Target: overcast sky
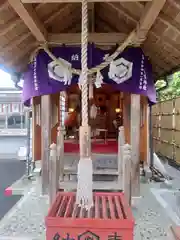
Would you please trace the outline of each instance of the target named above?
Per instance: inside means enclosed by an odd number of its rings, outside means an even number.
[[[7,73],[0,69],[0,88],[14,88],[14,84],[12,80],[11,79],[11,75]],[[21,85],[23,84],[19,84],[17,85]]]
[[[9,88],[13,88],[14,86],[13,82],[12,82],[10,74],[7,73],[0,69],[0,88],[7,88],[5,87]]]

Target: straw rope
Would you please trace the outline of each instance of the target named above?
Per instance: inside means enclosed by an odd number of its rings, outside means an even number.
[[[128,45],[132,45],[134,41],[137,41],[137,30],[133,30],[128,36],[125,40],[117,49],[114,53],[106,58],[105,61],[100,64],[99,65],[88,70],[88,75],[96,73],[99,71],[100,71],[109,65],[120,53],[124,51],[124,50]],[[48,47],[48,43],[46,43],[44,44],[39,46],[32,54],[30,59],[31,63],[38,53],[38,51],[42,49],[47,53],[50,58],[58,64],[66,68],[67,66],[59,59],[55,57],[49,49]],[[79,75],[81,74],[81,70],[72,68],[71,70],[73,74]]]
[[[88,65],[87,67],[88,57],[87,55],[88,51],[88,5],[87,0],[82,0],[82,24],[81,43],[81,66],[82,70],[81,74],[82,82],[81,90],[82,94],[82,126],[87,126],[88,124]]]

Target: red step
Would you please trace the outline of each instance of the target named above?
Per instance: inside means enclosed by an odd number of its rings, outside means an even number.
[[[176,240],[180,240],[180,226],[171,226],[171,229]]]
[[[113,192],[114,193],[96,192],[94,194],[94,207],[88,212],[84,209],[82,209],[75,204],[75,192],[59,192],[57,195],[55,200],[49,211],[48,215],[46,218],[46,240],[51,240],[70,239],[72,240],[97,239],[109,240],[107,239],[129,240],[133,240],[134,220],[131,210],[125,198],[123,193]]]

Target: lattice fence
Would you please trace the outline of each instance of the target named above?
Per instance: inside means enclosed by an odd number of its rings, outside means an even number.
[[[159,104],[154,105],[152,110],[153,120],[153,132],[154,150],[155,152],[160,154],[170,159],[174,162],[180,166],[180,98],[175,99],[170,100],[166,101],[157,103]]]

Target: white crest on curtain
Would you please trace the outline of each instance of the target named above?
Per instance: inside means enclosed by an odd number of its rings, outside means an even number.
[[[118,60],[112,61],[110,65],[108,74],[109,78],[116,82],[118,84],[122,83],[126,81],[132,77],[133,63],[128,61],[127,60],[123,58],[119,58]]]
[[[96,83],[94,83],[96,88],[100,88],[102,86],[103,82],[103,77],[100,71],[97,71],[95,82]]]
[[[67,61],[61,58],[57,58],[62,61],[63,61],[63,62],[66,67],[63,66],[56,63],[56,61],[53,61],[48,64],[48,71],[49,77],[57,81],[64,82],[65,85],[70,85],[71,83],[72,78],[71,63],[70,63]]]
[[[90,115],[91,119],[95,119],[97,115],[97,108],[95,104],[94,103],[91,107],[90,111]]]

